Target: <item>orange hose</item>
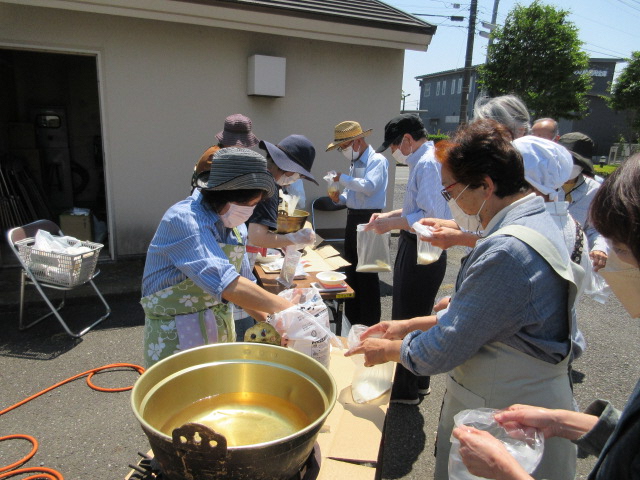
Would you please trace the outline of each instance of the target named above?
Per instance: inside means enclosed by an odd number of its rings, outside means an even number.
[[[36,480],[40,479],[51,480],[64,480],[63,476],[55,470],[43,467],[14,469],[24,464],[34,456],[38,447],[38,442],[34,437],[27,435],[16,434],[0,437],[0,442],[12,439],[23,439],[32,443],[33,447],[31,451],[24,457],[20,460],[10,465],[3,467],[0,466],[0,480],[21,474],[30,473],[37,473],[37,475],[26,477],[22,480]],[[109,369],[116,369],[129,368],[135,370],[140,374],[144,373],[145,369],[137,365],[125,363],[114,363],[86,371],[62,381],[35,394],[30,396],[15,404],[0,411],[0,416],[58,387],[75,380],[83,376],[87,375],[86,381],[89,387],[95,390],[105,392],[119,392],[131,390],[133,386],[114,388],[106,388],[97,386],[92,381],[92,377],[97,373]]]

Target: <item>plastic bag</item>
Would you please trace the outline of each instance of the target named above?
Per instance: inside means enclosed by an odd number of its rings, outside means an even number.
[[[290,288],[293,283],[298,265],[302,254],[302,250],[297,250],[296,245],[288,245],[285,250],[285,254],[279,276],[276,280],[286,288]]]
[[[329,171],[323,178],[328,184],[327,192],[330,197],[337,194],[340,195],[340,186],[339,182],[334,181],[335,176],[337,175],[337,171]]]
[[[391,272],[391,267],[390,250],[389,246],[390,240],[390,231],[380,235],[373,230],[365,230],[364,227],[368,224],[361,224],[357,226],[357,247],[358,263],[355,271],[364,273],[369,272]]]
[[[81,241],[76,238],[68,236],[55,236],[44,230],[37,230],[33,247],[33,249],[47,252],[60,253],[72,255],[76,255],[91,252],[90,248],[82,246]]]
[[[353,399],[356,403],[361,404],[378,398],[391,388],[395,363],[389,362],[371,367],[364,367],[364,354],[358,354],[350,357],[356,365],[356,369],[352,380],[351,389]],[[350,330],[348,336],[348,345],[349,349],[356,347],[360,344],[360,336],[368,327],[364,325],[356,324]]]
[[[609,286],[603,277],[598,273],[592,270],[590,273],[589,280],[584,290],[584,294],[590,297],[594,300],[602,304],[605,304],[611,292],[611,290]]]
[[[280,190],[279,194],[281,201],[279,206],[279,210],[283,210],[290,216],[294,215],[295,210],[298,206],[299,196],[291,194],[291,195],[287,194]]]
[[[455,426],[467,425],[482,430],[487,431],[503,443],[507,450],[529,474],[538,466],[544,450],[544,438],[543,433],[532,427],[512,427],[507,429],[495,421],[494,416],[499,410],[486,408],[471,410],[463,410],[454,416]],[[482,478],[469,473],[459,454],[460,443],[455,437],[451,436],[452,445],[450,449],[448,470],[450,480],[473,480]]]
[[[341,341],[330,330],[328,310],[317,289],[313,288],[304,289],[290,289],[279,293],[278,295],[290,301],[299,303],[292,307],[269,316],[268,323],[274,326],[280,335],[287,340],[288,347],[305,354],[313,358],[328,368],[330,361],[330,352],[331,344],[342,349]]]
[[[443,249],[433,245],[428,241],[421,240],[421,236],[428,238],[432,236],[433,227],[423,225],[416,221],[412,226],[417,235],[417,264],[426,265],[433,263],[439,259]]]

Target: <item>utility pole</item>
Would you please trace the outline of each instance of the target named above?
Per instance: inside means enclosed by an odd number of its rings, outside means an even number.
[[[499,0],[494,0],[491,23],[493,26],[497,25],[497,16],[498,12]],[[488,42],[488,47],[492,46],[493,39],[490,35]]]
[[[465,62],[461,100],[459,124],[463,125],[467,123],[467,114],[470,85],[470,81],[472,66],[473,49],[475,33],[475,29],[477,9],[477,0],[471,0],[470,13],[469,21],[467,42]]]

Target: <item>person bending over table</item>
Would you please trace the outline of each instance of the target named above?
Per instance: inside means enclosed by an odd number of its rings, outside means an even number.
[[[173,354],[199,345],[235,341],[235,327],[229,302],[239,306],[257,320],[264,320],[267,314],[281,311],[293,305],[289,301],[267,292],[256,284],[245,251],[247,232],[244,222],[249,218],[258,202],[275,194],[276,188],[272,175],[267,171],[266,159],[258,153],[248,149],[232,147],[220,150],[213,155],[209,178],[197,180],[199,189],[186,199],[170,207],[164,215],[148,249],[142,283],[142,306],[145,312],[144,355],[146,368]]]
[[[569,375],[569,365],[572,348],[571,334],[575,311],[573,303],[576,290],[563,237],[544,207],[543,199],[530,192],[525,178],[522,159],[511,143],[511,136],[504,126],[492,120],[478,120],[461,129],[451,142],[440,141],[436,146],[436,158],[442,162],[442,192],[457,223],[470,231],[483,230],[485,234],[462,264],[456,283],[456,291],[447,310],[432,316],[383,322],[364,331],[361,344],[346,355],[364,353],[366,366],[395,360],[417,375],[432,375],[446,372],[446,388],[437,434],[435,479],[447,479],[450,441],[454,415],[465,409],[482,407],[503,408],[516,402],[534,404],[549,408],[572,409],[574,404]],[[545,451],[537,473],[558,480],[572,478],[575,471],[576,450],[574,445],[551,439]],[[382,338],[370,338],[372,334],[382,334]]]

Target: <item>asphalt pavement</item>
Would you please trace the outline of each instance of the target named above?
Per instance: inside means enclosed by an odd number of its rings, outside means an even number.
[[[143,257],[132,257],[98,263],[101,273],[95,282],[107,298],[113,311],[111,317],[80,339],[71,339],[54,320],[48,320],[26,331],[17,331],[19,269],[3,268],[0,284],[0,411],[60,381],[97,367],[115,363],[143,364],[142,341],[143,315],[139,302]],[[23,434],[35,436],[39,443],[38,453],[24,467],[47,467],[59,470],[67,480],[123,480],[130,470],[128,465],[138,461],[137,452],[148,452],[149,444],[131,410],[129,392],[105,393],[90,389],[82,379],[77,379],[0,416],[0,435]],[[579,305],[579,321],[589,345],[584,355],[575,362],[575,394],[580,407],[584,409],[593,398],[605,398],[621,409],[640,375],[640,363],[637,353],[640,324],[629,317],[616,299],[612,297],[605,306],[586,298]],[[381,478],[415,480],[433,477],[433,447],[444,386],[443,374],[432,377],[432,393],[417,406],[391,405],[388,411],[381,471]],[[67,302],[67,317],[73,329],[100,315],[101,305],[88,292],[77,289]],[[27,454],[31,447],[24,440],[0,443],[0,469]],[[104,387],[131,385],[138,376],[134,371],[119,370],[96,375],[93,382]],[[448,255],[448,269],[439,296],[451,294],[463,249],[453,249]],[[383,318],[390,318],[392,274],[382,274],[381,278]],[[401,207],[407,168],[397,168],[394,207]],[[585,478],[595,460],[590,458],[579,461],[577,478]],[[28,298],[29,312],[45,311],[32,292]],[[507,293],[496,292],[496,302],[508,301]],[[392,236],[392,256],[396,252],[397,236]]]

